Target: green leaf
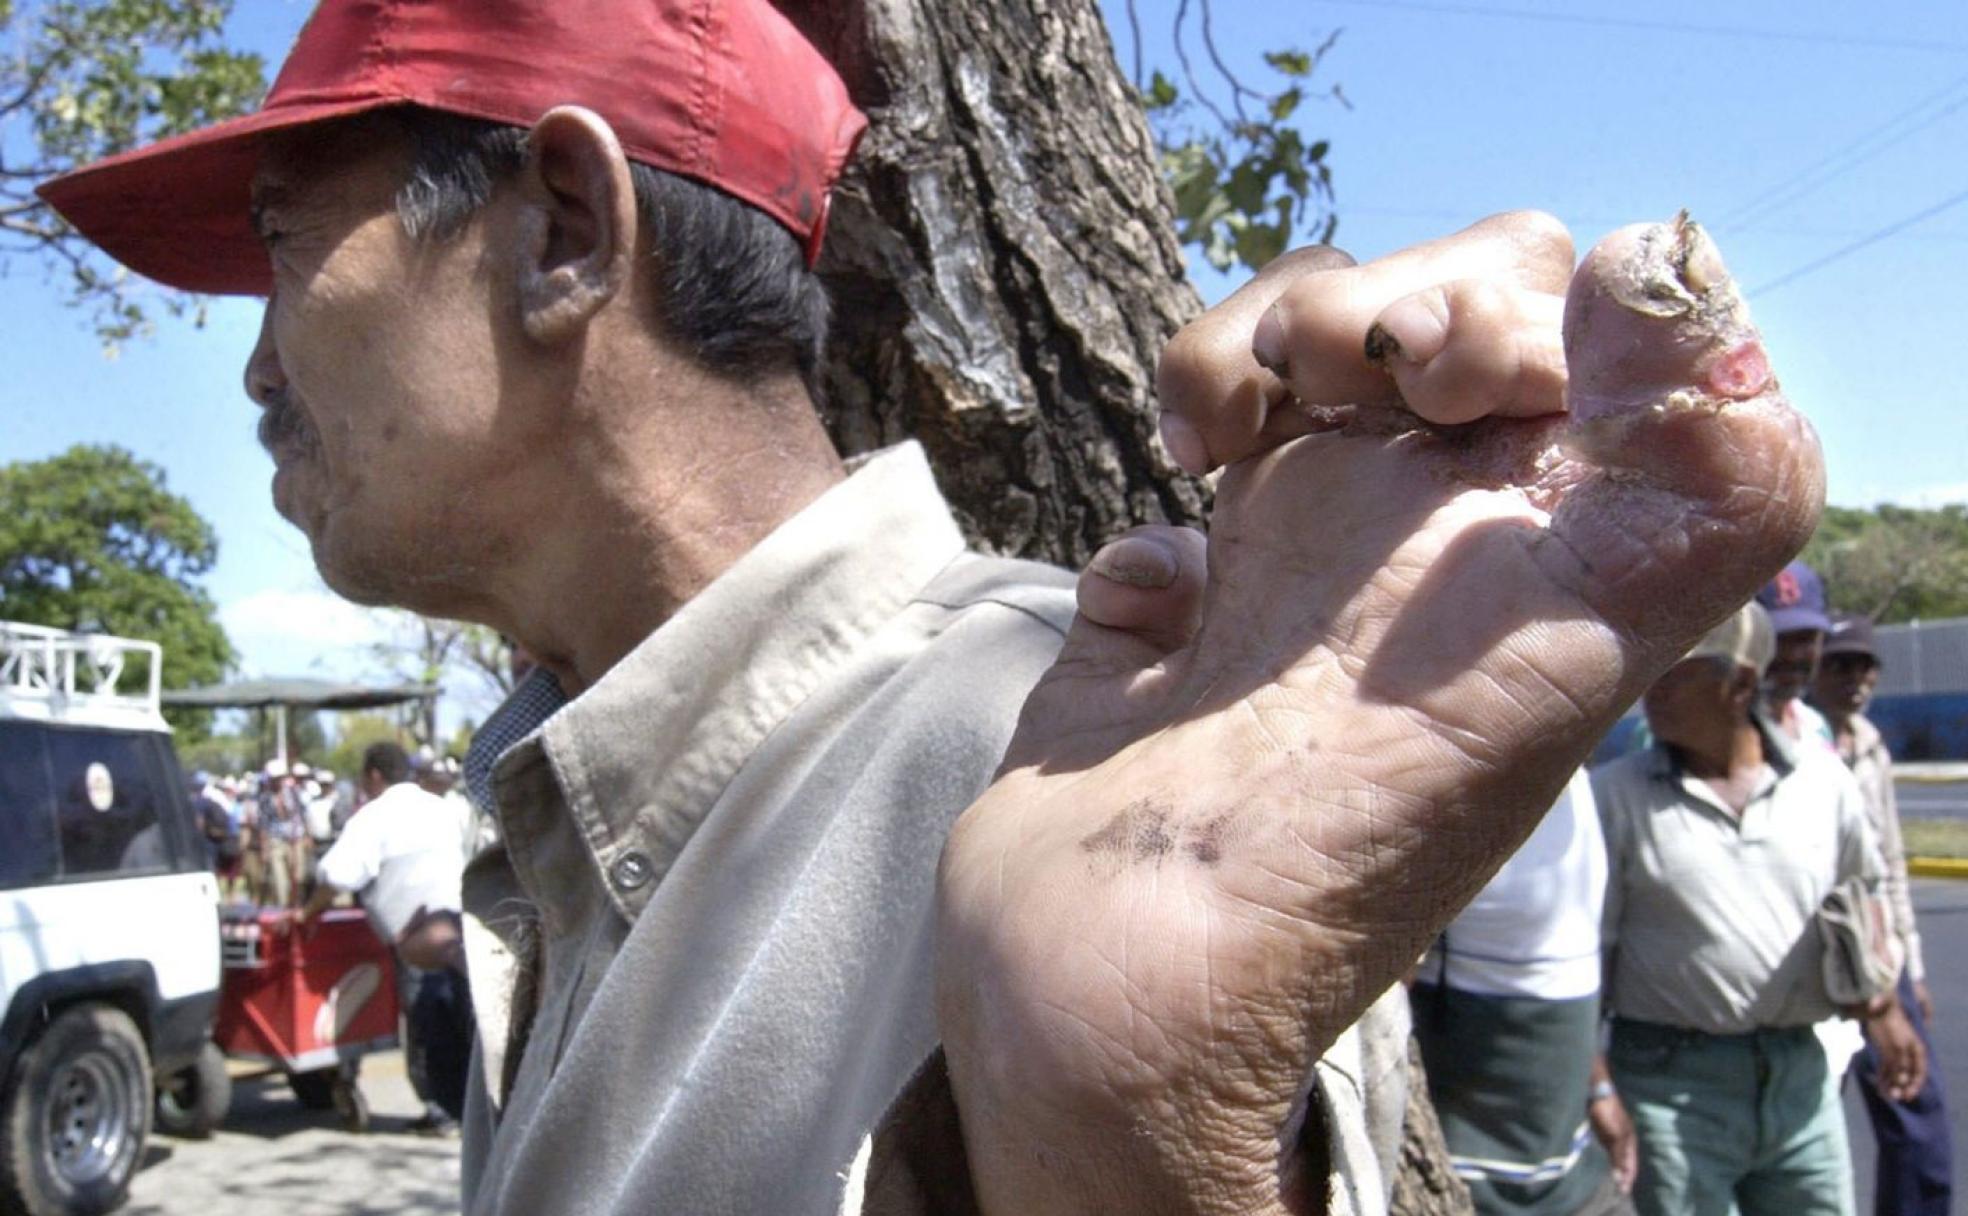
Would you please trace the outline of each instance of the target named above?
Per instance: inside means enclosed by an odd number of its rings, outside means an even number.
[[[1251,270],[1259,269],[1284,251],[1290,234],[1289,227],[1270,224],[1249,224],[1237,233],[1235,244],[1238,259]]]
[[[1268,110],[1273,120],[1281,122],[1289,118],[1295,111],[1302,100],[1302,90],[1294,86],[1275,96],[1268,105]]]
[[[1164,154],[1164,166],[1175,196],[1178,216],[1193,217],[1202,213],[1210,197],[1217,192],[1218,172],[1216,165],[1201,145],[1191,144]]]
[[[1236,262],[1236,252],[1229,232],[1221,227],[1211,229],[1200,250],[1209,264],[1219,271],[1226,271]]]
[[[1261,167],[1261,163],[1254,159],[1247,159],[1233,169],[1226,184],[1226,192],[1230,203],[1236,210],[1245,214],[1252,214],[1262,209],[1269,186],[1270,178]]]
[[[1149,110],[1167,109],[1174,106],[1178,99],[1178,93],[1176,88],[1160,70],[1153,72],[1148,93],[1144,103]]]
[[[1224,192],[1216,191],[1209,196],[1194,218],[1195,223],[1204,228],[1209,228],[1238,218],[1232,203]]]
[[[1307,196],[1311,189],[1311,179],[1304,167],[1296,162],[1289,162],[1280,168],[1280,174],[1284,179],[1286,188],[1292,195],[1302,198]]]
[[[1309,162],[1318,162],[1323,160],[1330,148],[1330,144],[1328,140],[1321,139],[1312,144],[1305,154],[1305,160]]]
[[[1313,60],[1310,54],[1297,49],[1288,49],[1279,51],[1266,52],[1263,57],[1266,64],[1272,68],[1290,77],[1302,78],[1310,75],[1313,69]]]

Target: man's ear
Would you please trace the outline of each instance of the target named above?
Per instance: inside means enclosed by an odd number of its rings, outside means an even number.
[[[1737,665],[1734,669],[1728,685],[1728,693],[1730,704],[1743,712],[1754,705],[1761,692],[1761,678],[1758,672],[1747,666]]]
[[[636,210],[628,161],[610,125],[596,113],[577,106],[561,106],[542,116],[530,131],[524,171],[516,283],[524,328],[533,341],[555,345],[576,336],[630,281],[637,230]]]

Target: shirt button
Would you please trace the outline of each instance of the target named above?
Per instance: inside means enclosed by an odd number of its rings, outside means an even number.
[[[638,851],[632,851],[618,858],[611,867],[611,882],[619,889],[625,891],[635,890],[647,884],[653,876],[653,866],[647,855]]]

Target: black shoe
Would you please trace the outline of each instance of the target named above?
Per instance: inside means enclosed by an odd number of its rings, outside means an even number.
[[[407,1130],[417,1135],[436,1138],[446,1138],[458,1136],[460,1132],[459,1124],[447,1114],[438,1110],[431,1110],[409,1124]]]

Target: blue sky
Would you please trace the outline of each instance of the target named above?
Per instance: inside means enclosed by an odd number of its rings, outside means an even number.
[[[1337,242],[1364,259],[1441,233],[1497,210],[1534,205],[1557,213],[1585,244],[1621,223],[1689,210],[1710,226],[1751,299],[1790,394],[1815,420],[1826,445],[1834,503],[1968,501],[1968,430],[1961,374],[1948,360],[1968,345],[1968,200],[1968,148],[1968,7],[1957,0],[1884,0],[1862,6],[1811,0],[1657,1],[1642,8],[1609,0],[1503,0],[1493,3],[1363,0],[1296,5],[1215,0],[1213,29],[1226,61],[1257,84],[1268,80],[1259,53],[1341,32],[1321,78],[1341,84],[1353,107],[1309,102],[1299,113],[1309,135],[1330,139],[1341,220]],[[371,615],[333,599],[314,577],[304,541],[271,511],[268,462],[255,444],[238,374],[257,330],[257,304],[221,300],[203,330],[169,320],[109,360],[39,267],[16,262],[0,282],[0,461],[47,456],[77,442],[119,442],[156,463],[220,532],[221,559],[209,582],[249,672],[364,674],[379,627]],[[240,0],[235,35],[277,60],[309,9],[301,0]],[[1175,2],[1139,0],[1147,60],[1179,74],[1167,42]],[[1108,0],[1122,63],[1132,58],[1123,7]],[[1206,298],[1221,296],[1231,280],[1200,274]],[[1840,259],[1833,255],[1899,225],[1905,226]]]

